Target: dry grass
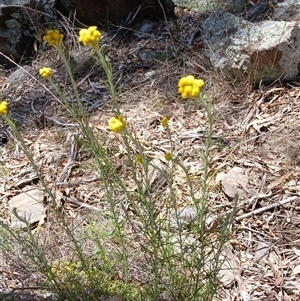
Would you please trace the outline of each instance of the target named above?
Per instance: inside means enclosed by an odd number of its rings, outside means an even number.
[[[180,99],[175,88],[181,75],[190,74],[206,79],[206,88],[202,91],[212,99],[215,109],[215,137],[211,151],[211,173],[213,177],[209,205],[217,216],[232,209],[234,202],[223,193],[223,188],[216,179],[217,174],[228,171],[235,166],[241,167],[248,177],[247,196],[238,202],[239,216],[293,196],[297,197],[291,202],[239,220],[234,225],[231,243],[241,276],[230,286],[222,289],[218,294],[225,300],[241,300],[241,295],[246,292],[252,300],[297,300],[300,290],[298,278],[300,271],[300,252],[299,229],[300,220],[299,173],[300,158],[299,153],[299,80],[286,84],[277,84],[257,90],[247,86],[247,82],[240,86],[228,84],[220,75],[209,69],[201,54],[202,44],[200,35],[191,40],[193,33],[198,30],[204,15],[183,11],[180,19],[176,23],[161,24],[148,36],[142,38],[134,37],[124,39],[105,37],[116,75],[122,74],[120,100],[122,113],[145,148],[147,157],[161,161],[169,146],[165,131],[160,126],[161,116],[168,116],[176,154],[187,167],[192,178],[203,174],[202,158],[203,134],[207,127],[206,115],[200,104]],[[87,225],[87,211],[108,211],[104,198],[102,185],[93,168],[93,159],[84,147],[77,150],[76,157],[66,170],[73,135],[78,135],[78,130],[66,113],[52,96],[32,78],[9,84],[5,83],[6,73],[1,78],[1,96],[9,102],[11,111],[21,129],[26,142],[49,185],[56,183],[61,209],[80,237],[82,229]],[[118,138],[107,130],[107,121],[111,114],[111,103],[102,81],[103,73],[95,67],[86,63],[77,70],[76,78],[83,101],[91,115],[90,124],[99,138],[111,153],[127,186],[134,190],[134,184],[127,175],[128,167],[124,161],[125,153]],[[10,141],[7,145],[0,148],[1,159],[6,167],[1,175],[0,194],[1,220],[9,219],[7,200],[24,190],[39,187],[39,183],[33,180],[23,181],[32,170],[24,155],[18,152],[13,135],[9,134]],[[39,275],[30,274],[30,268],[5,253],[0,253],[0,294],[14,291],[17,300],[42,300],[47,294],[29,287],[39,286]],[[50,261],[60,258],[70,258],[70,251],[57,223],[55,214],[50,209],[40,234],[46,248],[51,246],[51,252],[47,252]],[[48,64],[56,71],[55,75],[68,94],[68,87],[63,68],[52,50],[46,49],[35,57],[30,73],[36,77],[39,68]],[[176,170],[174,188],[178,205],[184,207],[190,203],[188,188],[181,171]],[[147,276],[143,271],[144,259],[138,257],[129,270],[131,279],[140,282],[147,281]],[[156,188],[162,198],[166,192],[164,184],[156,179]],[[73,54],[74,58],[82,57],[83,49],[79,48]],[[94,221],[103,227],[107,223],[98,216]],[[93,246],[82,240],[87,253]],[[133,253],[136,241],[130,241]],[[127,213],[134,219],[134,212]]]

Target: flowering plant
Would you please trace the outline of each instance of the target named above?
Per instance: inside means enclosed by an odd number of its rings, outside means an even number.
[[[8,112],[8,104],[7,102],[3,100],[4,101],[0,102],[0,115],[6,115]]]
[[[82,45],[88,46],[95,50],[97,50],[99,47],[99,42],[101,35],[100,31],[98,31],[96,26],[91,26],[87,29],[81,29],[79,32],[79,36],[78,41],[82,43],[84,44]]]
[[[52,72],[51,68],[47,67],[42,67],[44,68],[39,69],[39,73],[42,78],[47,79],[51,77],[52,76]]]
[[[202,87],[204,86],[204,81],[201,79],[195,79],[194,76],[190,75],[181,78],[178,83],[178,91],[184,99],[189,98],[196,98],[198,97]]]
[[[47,31],[46,35],[43,36],[43,40],[47,42],[50,46],[59,47],[61,46],[63,38],[64,37],[62,33],[60,33],[60,31],[56,29],[52,29]]]
[[[126,122],[124,120],[122,115],[118,115],[120,116],[110,118],[109,121],[109,129],[114,132],[116,133],[120,133],[126,126]]]
[[[168,119],[165,115],[161,120],[161,124],[165,129],[167,127],[168,123]]]

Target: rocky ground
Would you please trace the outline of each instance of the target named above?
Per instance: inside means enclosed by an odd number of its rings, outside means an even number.
[[[300,292],[300,241],[299,237],[300,211],[300,160],[299,149],[300,127],[299,110],[300,82],[298,78],[289,82],[279,82],[253,87],[245,81],[241,83],[225,81],[222,75],[211,69],[202,54],[204,46],[200,35],[195,34],[208,13],[196,13],[180,7],[177,11],[179,20],[166,24],[154,23],[150,33],[134,33],[104,34],[103,41],[110,45],[109,51],[116,77],[122,74],[120,99],[122,111],[129,124],[133,124],[137,135],[147,144],[153,158],[161,158],[166,150],[164,132],[158,124],[162,116],[168,116],[176,150],[182,160],[188,167],[191,174],[201,175],[201,150],[203,146],[203,131],[208,123],[202,106],[190,100],[182,100],[177,93],[177,81],[184,74],[193,74],[206,80],[203,92],[213,101],[215,113],[214,140],[211,152],[211,171],[213,186],[210,204],[221,214],[232,209],[234,192],[239,192],[238,210],[232,234],[230,252],[234,266],[233,279],[220,293],[221,300],[298,300]],[[0,81],[0,96],[8,101],[11,113],[15,119],[27,144],[45,175],[46,182],[59,184],[67,214],[71,216],[92,206],[98,209],[105,205],[98,202],[102,194],[96,174],[81,167],[88,166],[91,158],[83,151],[78,150],[71,161],[72,137],[78,134],[78,130],[56,99],[47,92],[38,79],[38,68],[48,65],[55,69],[55,77],[68,92],[63,67],[54,51],[46,47],[37,52],[33,60],[26,62],[25,72],[12,70],[2,70]],[[87,50],[78,47],[71,52],[75,60],[74,71],[83,102],[91,116],[91,125],[99,136],[104,135],[110,142],[116,137],[107,130],[107,121],[111,114],[111,102],[101,79],[103,73],[87,59]],[[40,184],[28,161],[20,150],[14,136],[1,120],[1,130],[8,139],[3,138],[0,150],[0,160],[3,164],[0,181],[0,199],[1,219],[10,220],[8,200],[26,190],[40,188]],[[14,295],[17,300],[44,300],[47,294],[34,286],[40,275],[31,275],[24,262],[16,262],[12,256],[3,252],[0,256],[0,299],[9,300]],[[68,33],[66,46],[70,48],[76,31]],[[185,188],[178,183],[181,202],[185,203]],[[54,223],[48,218],[43,222],[50,230]]]

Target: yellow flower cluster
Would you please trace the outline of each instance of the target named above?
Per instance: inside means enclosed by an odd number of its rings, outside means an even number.
[[[126,122],[124,120],[122,115],[118,115],[120,116],[110,118],[109,121],[109,129],[114,132],[116,133],[120,133],[126,126]]]
[[[39,73],[42,78],[47,79],[51,77],[52,76],[52,72],[51,68],[47,67],[42,67],[44,68],[39,69]]]
[[[96,26],[91,26],[87,29],[81,29],[79,32],[79,36],[78,41],[83,43],[83,45],[88,46],[95,50],[97,50],[99,46],[99,42],[101,35],[100,31],[98,31]]]
[[[140,154],[136,156],[136,160],[135,160],[137,164],[142,164],[143,160],[142,161],[142,157]]]
[[[165,115],[161,120],[161,123],[164,128],[166,128],[168,124],[168,119]]]
[[[8,112],[8,103],[5,101],[1,101],[0,104],[0,115],[6,115]]]
[[[202,87],[204,86],[204,81],[201,79],[195,79],[194,76],[190,75],[181,78],[178,83],[178,91],[181,95],[183,99],[190,98],[196,98],[198,97]]]
[[[60,31],[56,29],[52,30],[52,29],[47,31],[46,35],[43,36],[43,40],[47,42],[51,46],[57,46],[57,47],[61,46],[63,38],[64,37],[62,33],[60,33]]]
[[[164,157],[166,161],[170,161],[172,158],[172,154],[169,152],[168,152],[164,154]]]

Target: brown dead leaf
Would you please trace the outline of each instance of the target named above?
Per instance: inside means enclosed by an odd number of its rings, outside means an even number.
[[[267,187],[268,190],[271,190],[279,186],[280,185],[284,184],[289,178],[295,174],[295,172],[294,171],[290,171],[286,173],[280,177],[270,183]]]

